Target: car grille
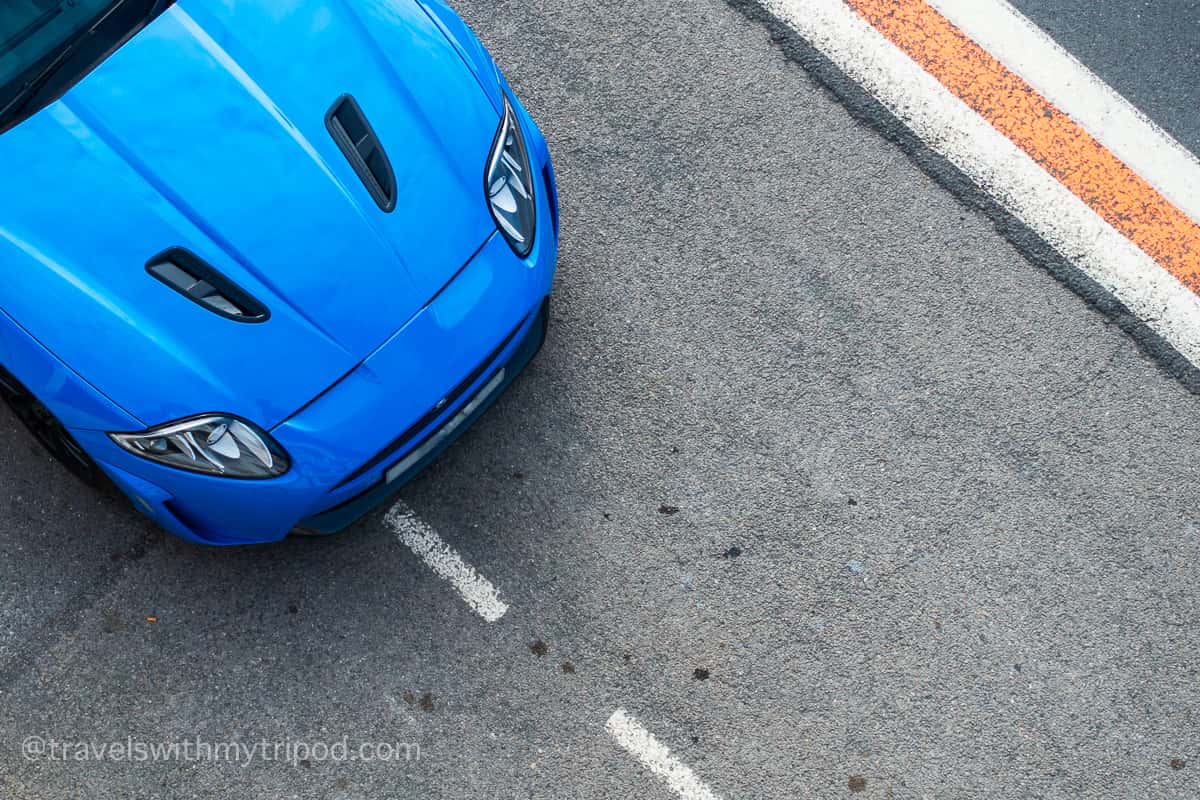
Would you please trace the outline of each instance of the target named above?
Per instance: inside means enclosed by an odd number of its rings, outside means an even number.
[[[523,319],[489,355],[442,400],[371,459],[340,482],[332,491],[336,491],[349,484],[416,444],[420,434],[441,416],[456,406],[466,392],[484,375],[525,324]]]

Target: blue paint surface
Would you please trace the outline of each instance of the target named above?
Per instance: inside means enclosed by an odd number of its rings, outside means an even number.
[[[279,540],[295,525],[362,492],[379,473],[330,491],[417,421],[486,360],[515,329],[537,316],[551,287],[559,246],[553,224],[540,225],[531,256],[519,260],[495,229],[482,181],[508,89],[481,44],[441,0],[280,0],[248,2],[186,0],[173,6],[57,101],[0,137],[6,191],[0,197],[0,361],[57,414],[124,490],[165,527],[186,538],[220,544]],[[292,470],[275,480],[246,482],[181,472],[137,457],[113,445],[106,432],[137,430],[209,411],[240,416],[271,432],[292,456]],[[268,322],[246,325],[211,313],[147,274],[146,261],[171,246],[189,249],[270,309]],[[381,141],[397,176],[396,211],[382,212],[326,129],[325,112],[345,93],[354,96]],[[556,220],[556,197],[545,139],[512,96],[537,176],[538,220]]]

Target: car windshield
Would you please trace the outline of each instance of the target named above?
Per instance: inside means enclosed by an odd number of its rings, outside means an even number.
[[[0,84],[8,85],[68,43],[113,4],[113,0],[4,0],[0,10]]]
[[[0,0],[0,130],[11,126],[71,85],[170,2],[162,0]]]

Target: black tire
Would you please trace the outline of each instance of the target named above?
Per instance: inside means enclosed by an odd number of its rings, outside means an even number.
[[[6,370],[0,367],[0,395],[16,416],[51,455],[80,480],[91,487],[99,488],[105,484],[105,475],[99,466],[78,443],[61,422],[43,404]]]

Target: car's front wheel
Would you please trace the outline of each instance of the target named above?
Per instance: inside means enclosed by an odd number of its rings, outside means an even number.
[[[71,473],[90,486],[96,487],[104,484],[104,474],[98,465],[78,443],[52,412],[6,370],[0,367],[0,395],[17,417],[54,458],[64,465]]]

